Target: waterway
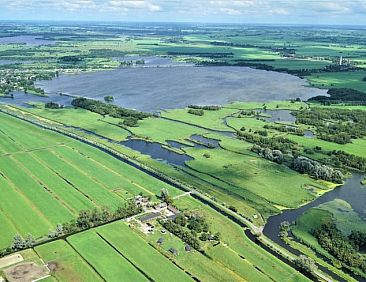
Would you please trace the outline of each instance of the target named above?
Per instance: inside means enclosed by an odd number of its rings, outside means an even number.
[[[217,67],[174,66],[170,67],[136,67],[120,68],[115,70],[86,73],[62,75],[52,80],[36,82],[36,86],[43,88],[52,98],[57,96],[60,92],[71,95],[87,97],[102,100],[105,95],[114,95],[114,103],[127,108],[150,112],[154,112],[163,109],[183,108],[191,104],[206,105],[222,105],[237,101],[254,101],[265,102],[273,100],[287,100],[297,98],[306,99],[318,95],[325,95],[327,90],[307,87],[308,85],[306,81],[295,76],[282,73],[253,69],[245,67]]]

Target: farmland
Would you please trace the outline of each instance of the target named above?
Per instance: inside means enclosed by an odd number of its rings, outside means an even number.
[[[5,31],[0,29],[0,39],[16,32],[34,36],[47,33],[47,38],[32,39],[51,41],[53,44],[0,43],[0,59],[10,63],[0,65],[0,189],[3,200],[0,204],[0,257],[16,252],[25,261],[0,270],[0,278],[20,266],[32,263],[42,269],[43,281],[118,281],[122,279],[134,281],[257,281],[362,280],[366,266],[362,240],[365,229],[364,193],[360,183],[366,170],[365,101],[365,36],[362,30],[350,28],[267,27],[232,25],[228,28],[223,26],[158,25],[154,28],[143,24],[137,29],[130,25],[32,25],[24,24]],[[230,94],[225,104],[186,104],[173,96],[180,88],[168,89],[173,97],[148,96],[136,104],[136,111],[124,104],[136,94],[159,94],[144,84],[143,77],[152,78],[157,69],[157,75],[183,72],[212,79],[200,86],[210,100],[209,85],[220,79],[214,73],[204,72],[211,68],[222,71],[222,96],[231,91],[228,85],[240,88],[239,81],[249,76],[247,83],[267,85],[268,99],[256,100],[257,91],[249,94],[256,102],[236,101]],[[92,72],[106,90],[89,100],[72,96],[68,91],[45,91],[46,80],[56,83],[67,77],[73,77],[81,89],[91,86],[82,78]],[[326,245],[313,230],[325,229],[347,244],[351,234],[356,234],[360,248],[350,245],[351,254],[356,254],[356,265],[351,265]],[[346,92],[358,91],[358,100],[303,101],[298,91],[324,93],[330,88],[336,88]],[[289,100],[277,101],[270,99],[271,77],[295,82]],[[131,89],[120,94],[106,79],[117,72],[124,75],[139,74]],[[309,257],[316,267],[309,269],[302,265],[295,249]],[[295,218],[284,216],[301,208],[306,211]],[[285,217],[266,233],[276,215]],[[163,99],[171,103],[169,108],[159,109]],[[266,79],[256,80],[258,74],[265,74]],[[308,208],[315,200],[322,203]],[[181,108],[175,107],[174,102],[184,104]],[[155,105],[145,112],[144,106]]]
[[[180,194],[177,190],[138,171],[81,143],[73,141],[58,134],[47,132],[24,122],[20,122],[14,118],[1,114],[1,118],[3,122],[1,129],[1,155],[0,164],[2,174],[0,178],[3,196],[13,200],[1,202],[2,229],[7,231],[7,236],[1,236],[1,247],[4,248],[10,245],[13,236],[18,233],[24,236],[30,233],[37,238],[44,236],[58,224],[66,222],[74,217],[79,211],[106,206],[115,209],[122,204],[129,198],[140,193],[148,194],[154,197],[163,189],[168,189],[174,195]],[[24,134],[32,131],[32,135]]]

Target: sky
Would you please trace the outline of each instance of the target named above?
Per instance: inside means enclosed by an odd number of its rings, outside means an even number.
[[[62,20],[83,21],[121,21],[128,22],[132,21],[153,22],[207,22],[224,23],[289,24],[318,24],[341,25],[366,25],[366,0],[0,0],[0,20],[53,20],[58,21]]]

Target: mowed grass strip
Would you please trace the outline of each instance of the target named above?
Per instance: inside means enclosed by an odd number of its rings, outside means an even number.
[[[21,149],[14,141],[10,139],[7,135],[0,131],[0,154],[7,154],[15,152],[22,150]]]
[[[83,260],[67,242],[62,240],[58,240],[53,242],[36,247],[35,250],[39,257],[44,260],[45,263],[49,265],[52,269],[51,275],[59,281],[63,281],[67,282],[72,281],[104,281],[88,264],[88,263]]]
[[[86,157],[82,155],[77,151],[73,150],[68,147],[61,147],[56,149],[55,151],[60,158],[66,163],[71,165],[79,170],[84,174],[88,176],[96,182],[107,189],[112,191],[116,189],[124,190],[126,181],[126,187],[129,183],[122,176],[112,170],[106,168],[100,165],[96,162],[91,159]]]
[[[6,158],[0,158],[0,170],[6,177],[8,181],[12,183],[14,188],[32,203],[34,208],[38,211],[39,216],[44,218],[53,226],[59,223],[66,222],[72,218],[72,213],[64,206],[53,198],[53,196],[39,183],[35,180],[14,161],[10,156]]]
[[[253,265],[244,257],[240,255],[230,248],[222,245],[218,245],[210,250],[207,254],[220,258],[220,262],[226,267],[230,269],[248,281],[272,281],[271,277],[263,273],[259,270]]]
[[[79,192],[66,182],[61,179],[60,177],[34,157],[29,153],[25,154],[17,154],[14,158],[20,163],[29,168],[30,173],[35,177],[44,183],[50,191],[54,194],[56,198],[65,203],[76,213],[81,210],[91,209],[95,206],[89,199]]]
[[[176,196],[182,194],[180,190],[157,179],[152,177],[145,173],[121,161],[114,158],[103,152],[93,148],[89,146],[79,142],[72,144],[72,148],[78,151],[95,162],[99,165],[104,167],[111,171],[113,171],[120,175],[129,182],[133,184],[133,186],[129,186],[127,185],[125,189],[133,189],[129,192],[134,193],[135,188],[140,190],[134,194],[136,194],[142,190],[142,192],[147,193],[147,190],[156,195],[159,195],[162,189],[167,189],[172,196]]]
[[[113,282],[128,281],[150,281],[129,262],[93,231],[92,231],[83,232],[68,238],[67,240],[88,263],[107,281]]]
[[[14,235],[18,233],[19,233],[15,226],[9,219],[0,209],[0,228],[1,232],[0,239],[0,249],[3,249],[9,247],[11,244],[12,240],[11,240]]]
[[[0,113],[0,118],[2,122],[0,128],[7,136],[13,140],[23,148],[28,150],[37,148],[48,147],[52,145],[70,141],[71,140],[59,134],[47,130],[47,131],[36,126],[5,114]]]
[[[8,183],[6,179],[0,176],[0,190],[2,199],[0,202],[0,208],[7,221],[0,220],[0,230],[7,230],[9,223],[15,228],[17,232],[24,236],[28,233],[32,233],[36,237],[47,233],[51,226],[47,220],[44,217],[40,216],[37,210],[29,203],[28,199],[18,192]],[[2,245],[8,246],[15,234],[9,235],[12,237],[7,237],[8,232],[4,233],[2,231],[0,238]]]
[[[60,158],[50,151],[38,151],[33,153],[47,165],[47,166],[74,186],[80,191],[81,191],[91,199],[95,205],[100,206],[107,206],[115,208],[119,206],[123,202],[122,199],[112,193],[88,177],[84,175],[77,170],[73,167],[62,161]]]
[[[164,256],[152,247],[143,239],[133,231],[123,222],[120,221],[115,223],[103,226],[96,229],[97,233],[111,244],[136,265],[141,268],[152,278],[157,281],[192,281],[192,279],[183,271],[177,267]]]

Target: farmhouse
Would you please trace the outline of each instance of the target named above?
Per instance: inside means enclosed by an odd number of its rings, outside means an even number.
[[[162,210],[166,208],[167,208],[167,204],[164,202],[165,203],[160,203],[154,206],[155,209],[158,210]]]
[[[153,212],[148,214],[147,214],[140,217],[140,221],[143,223],[146,223],[156,219],[160,217],[161,215],[161,213],[159,212]]]

